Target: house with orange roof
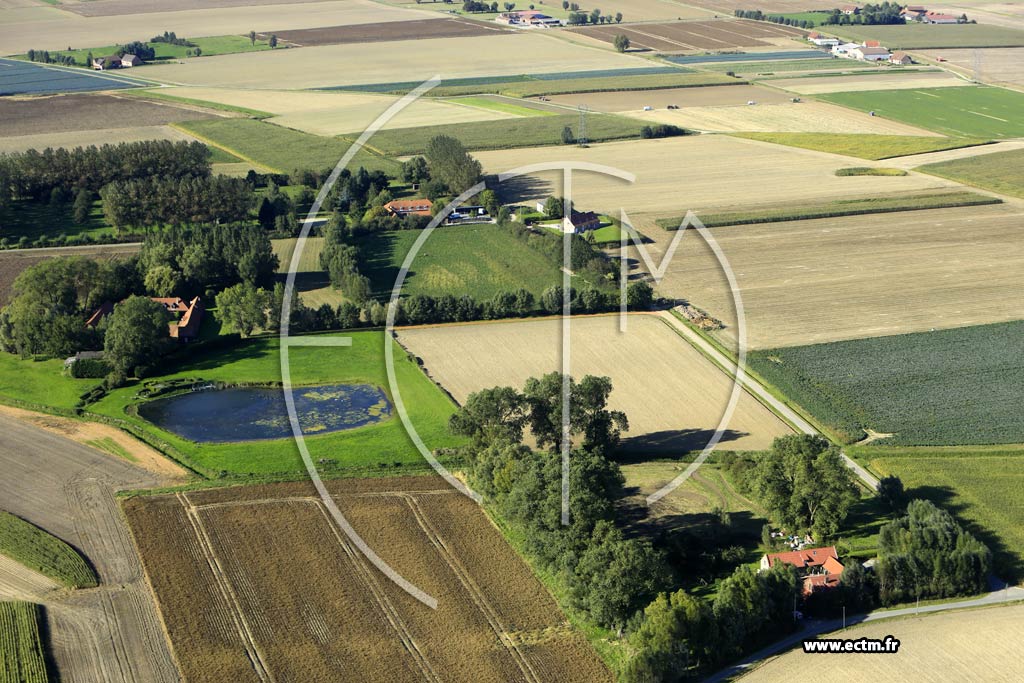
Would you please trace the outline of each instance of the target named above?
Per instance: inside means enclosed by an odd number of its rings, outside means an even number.
[[[188,342],[198,338],[200,328],[205,309],[200,297],[194,297],[191,301],[187,302],[179,297],[150,297],[151,300],[162,305],[165,310],[172,315],[173,319],[169,323],[169,336],[173,339],[184,342]],[[94,328],[105,318],[113,313],[116,305],[111,302],[103,302],[90,316],[85,323],[86,327]]]
[[[781,553],[767,554],[762,557],[760,565],[760,570],[765,571],[781,563],[796,567],[803,583],[803,595],[809,595],[816,590],[832,588],[838,586],[841,575],[845,568],[838,558],[838,554],[834,545],[829,547],[811,548]]]
[[[393,200],[385,204],[384,207],[391,215],[402,217],[410,214],[415,215],[430,216],[433,204],[431,200],[426,198],[415,198],[413,199],[403,199]]]

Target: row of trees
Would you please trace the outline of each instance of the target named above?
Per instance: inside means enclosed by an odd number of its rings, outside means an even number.
[[[623,16],[620,11],[613,16],[602,14],[601,10],[596,8],[589,13],[582,11],[571,11],[568,16],[566,22],[568,25],[575,26],[590,24],[604,24],[621,23]],[[576,3],[563,3],[563,9],[568,4],[570,8]]]
[[[249,218],[253,205],[253,190],[244,179],[219,176],[208,176],[173,178],[154,177],[114,181],[103,187],[100,192],[104,215],[108,223],[118,231],[135,231],[171,225],[175,226],[241,222]]]
[[[736,17],[769,22],[783,25],[792,26],[808,29],[815,27],[815,22],[805,19],[796,19],[782,15],[766,14],[759,10],[742,10],[738,9],[733,12]]]
[[[77,63],[73,56],[59,53],[52,53],[47,50],[39,50],[29,49],[26,54],[29,61],[47,64],[58,64],[68,66],[75,66]]]
[[[27,198],[35,200],[46,200],[55,188],[70,193],[83,189],[96,192],[113,181],[128,179],[141,180],[150,178],[175,179],[208,177],[211,172],[209,148],[201,142],[139,141],[68,149],[64,148],[26,151],[18,154],[0,155],[0,200],[11,198]]]
[[[867,4],[862,7],[859,13],[848,15],[835,8],[821,23],[827,25],[850,24],[881,25],[905,24],[905,17],[901,14],[902,6],[897,3],[886,2],[879,4]]]

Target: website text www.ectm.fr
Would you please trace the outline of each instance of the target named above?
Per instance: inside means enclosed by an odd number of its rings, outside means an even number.
[[[901,642],[893,636],[889,635],[882,639],[861,638],[853,639],[815,639],[803,641],[803,649],[805,653],[897,653]]]

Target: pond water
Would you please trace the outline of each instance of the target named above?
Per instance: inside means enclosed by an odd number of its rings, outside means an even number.
[[[202,443],[217,443],[287,438],[292,436],[283,390],[279,388],[242,387],[219,390],[196,391],[140,403],[138,410],[140,416],[166,430],[190,440]],[[332,385],[293,388],[296,411],[304,435],[312,435],[350,429],[382,421],[390,416],[391,406],[383,390],[371,385]]]

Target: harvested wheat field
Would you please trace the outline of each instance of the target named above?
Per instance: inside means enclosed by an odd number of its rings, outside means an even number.
[[[772,45],[793,45],[792,39],[801,37],[806,33],[799,29],[772,23],[743,20],[713,20],[631,25],[595,25],[574,29],[573,32],[609,43],[613,42],[616,35],[625,35],[629,38],[631,49],[648,50],[662,52],[682,52],[712,50],[729,50],[742,47],[764,47]]]
[[[266,119],[272,123],[314,134],[329,136],[363,130],[400,97],[365,93],[268,91],[264,90],[238,90],[227,88],[188,88],[166,89],[169,95],[259,110],[279,115]],[[422,98],[412,103],[384,125],[383,129],[414,127],[450,123],[460,123],[517,117],[498,111],[450,104],[434,99]]]
[[[207,9],[211,5],[190,0],[183,10],[167,10],[167,3],[156,0],[131,4],[131,13],[124,13],[123,3],[113,7],[111,15],[82,16],[54,8],[45,18],[30,15],[17,23],[17,30],[5,32],[3,54],[16,54],[32,49],[60,50],[69,46],[76,49],[144,40],[164,30],[174,30],[178,36],[189,38],[232,34],[245,35],[249,30],[290,29],[390,21],[405,21],[435,16],[426,12],[395,8],[365,0],[332,0],[325,2],[292,3],[283,8],[274,4],[255,6],[235,6]],[[79,5],[81,13],[102,10],[102,2],[86,2]]]
[[[944,58],[946,66],[953,66],[971,78],[975,78],[975,66],[978,66],[978,79],[984,83],[1010,86],[1018,88],[1024,87],[1024,69],[1020,68],[1024,61],[1024,48],[984,48],[982,49],[955,49],[925,50],[920,53],[931,59]]]
[[[0,119],[4,122],[2,137],[34,135],[78,131],[92,131],[96,129],[139,128],[162,125],[174,122],[210,118],[214,113],[201,111],[197,108],[107,94],[69,94],[31,97],[0,97]]]
[[[572,319],[572,374],[578,378],[588,374],[611,377],[614,387],[610,401],[611,408],[625,411],[631,423],[623,445],[633,452],[682,452],[702,449],[721,421],[733,387],[730,378],[680,337],[656,315],[630,315],[626,333],[619,333],[617,316],[576,317]],[[423,362],[427,373],[462,403],[470,393],[494,386],[522,387],[527,378],[561,370],[561,319],[553,319],[401,329],[397,339]],[[757,400],[743,392],[721,443],[723,448],[742,450],[766,449],[775,437],[789,433],[789,428]]]
[[[1024,208],[1006,204],[715,228],[711,231],[733,268],[744,301],[750,349],[791,346],[1024,319],[1024,303],[1017,294],[1024,290],[1024,242],[1020,238]],[[665,296],[685,298],[727,323],[722,338],[734,344],[735,317],[727,286],[713,257],[695,232],[688,230],[658,289]],[[647,246],[657,264],[674,234],[654,227],[646,233],[656,242]]]
[[[660,89],[656,90],[622,91],[557,95],[550,96],[548,100],[553,103],[574,107],[585,105],[591,110],[605,112],[641,112],[646,105],[657,109],[664,109],[670,105],[682,107],[696,107],[730,105],[743,105],[752,100],[765,103],[776,103],[789,102],[792,96],[767,88],[745,85]]]
[[[965,86],[971,84],[949,72],[907,71],[896,71],[871,74],[870,73],[832,77],[814,77],[775,79],[770,81],[771,86],[806,95],[841,92],[848,92]]]
[[[395,21],[279,31],[264,31],[262,37],[267,38],[271,34],[277,35],[278,39],[296,46],[312,46],[389,41],[414,40],[428,38],[450,38],[472,36],[482,36],[506,33],[512,30],[496,24],[445,18],[408,21]]]
[[[628,116],[652,122],[665,123],[710,132],[813,132],[887,134],[900,135],[939,136],[936,133],[898,122],[870,116],[867,112],[855,112],[841,106],[811,101],[791,103],[787,97],[784,103],[773,103],[773,99],[761,100],[755,99],[756,104],[750,106],[744,101],[731,106],[706,106],[688,107],[678,110],[662,110],[630,112]]]
[[[194,139],[188,135],[168,125],[156,125],[122,128],[78,130],[8,137],[0,137],[0,153],[11,153],[22,152],[32,149],[42,150],[49,147],[56,148],[60,147],[71,148],[149,140],[168,140],[177,141]]]
[[[850,639],[866,638],[879,639],[892,635],[900,641],[899,654],[834,654],[811,656],[798,649],[768,661],[740,679],[744,683],[784,683],[799,678],[807,669],[812,659],[818,661],[823,657],[828,661],[829,679],[840,681],[926,681],[931,682],[981,680],[992,682],[1019,680],[1024,663],[1024,653],[1019,646],[1020,625],[1024,619],[1024,605],[1017,604],[976,610],[936,614],[859,625],[826,637]]]
[[[597,144],[585,149],[563,146],[475,152],[487,173],[499,173],[532,163],[569,161],[602,164],[637,174],[636,184],[585,172],[575,174],[572,197],[578,206],[616,215],[624,208],[637,228],[645,232],[657,217],[683,215],[688,210],[719,210],[761,207],[768,203],[803,203],[848,196],[862,196],[958,186],[950,181],[916,174],[903,177],[835,177],[835,169],[851,166],[886,166],[885,162],[866,162],[824,153],[718,135],[701,135],[655,140]],[[541,172],[525,180],[512,181],[500,188],[511,201],[534,204],[559,190],[560,176],[554,172]]]
[[[524,55],[529,55],[530,73],[550,73],[650,66],[648,62],[638,58],[583,47],[532,31],[491,36],[327,46],[215,56],[177,64],[148,66],[146,74],[151,78],[179,84],[272,89],[297,89],[424,80],[438,74],[443,78],[518,75],[524,72]]]
[[[397,682],[428,680],[503,683],[507,681],[611,681],[611,677],[585,639],[569,627],[554,600],[473,501],[435,477],[340,480],[327,483],[337,505],[362,538],[401,575],[439,600],[436,611],[424,606],[377,572],[342,534],[308,483],[270,485],[132,498],[123,504],[184,677],[192,683],[272,680]],[[538,641],[537,651],[520,644]],[[548,669],[549,658],[561,664]]]

